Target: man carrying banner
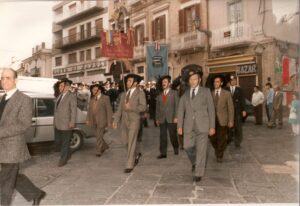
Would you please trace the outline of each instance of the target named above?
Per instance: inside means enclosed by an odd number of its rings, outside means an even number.
[[[121,96],[119,106],[116,112],[113,117],[114,121],[113,122],[113,128],[117,128],[118,125],[121,121],[121,130],[122,138],[125,142],[127,146],[127,160],[126,169],[123,171],[126,173],[130,173],[133,169],[134,166],[138,164],[141,154],[138,150],[137,145],[137,137],[139,129],[140,123],[140,113],[145,112],[147,107],[146,102],[145,93],[136,87],[142,78],[138,75],[134,74],[128,74],[125,78],[126,85],[127,91],[122,93]]]

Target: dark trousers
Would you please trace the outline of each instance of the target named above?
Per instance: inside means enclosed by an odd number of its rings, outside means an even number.
[[[254,113],[256,124],[262,124],[262,119],[263,105],[261,104],[254,107]]]
[[[70,142],[72,135],[72,130],[59,130],[55,128],[55,149],[60,148],[61,156],[61,160],[63,161],[67,161],[69,156],[71,155],[70,146]]]
[[[215,150],[215,154],[217,158],[223,158],[223,155],[227,145],[227,139],[228,127],[226,126],[221,126],[217,120],[216,125],[216,131],[215,135],[211,136],[209,136],[210,140],[210,141],[212,145]]]
[[[239,147],[241,143],[243,138],[242,123],[242,115],[238,113],[235,113],[234,122],[234,127],[229,129],[228,130],[228,142],[230,142],[234,139],[235,146]]]
[[[174,149],[174,152],[178,152],[179,146],[177,135],[177,125],[174,123],[169,123],[166,121],[163,123],[161,123],[159,124],[160,128],[160,152],[162,155],[166,155],[167,153],[167,143],[168,145],[167,136],[167,129],[169,132],[170,140],[172,145]]]
[[[12,197],[15,188],[27,201],[32,201],[33,199],[38,197],[42,191],[33,184],[28,178],[28,177],[23,174],[19,174],[19,163],[2,163],[1,166],[0,178],[1,188],[1,205],[10,205]]]
[[[276,126],[276,121],[278,118],[278,124],[281,128],[282,127],[283,121],[283,117],[282,113],[283,111],[282,106],[277,110],[273,108],[272,115],[270,123],[272,126]]]

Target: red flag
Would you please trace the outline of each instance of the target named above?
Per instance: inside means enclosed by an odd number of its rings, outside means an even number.
[[[288,85],[289,83],[289,58],[287,57],[283,57],[282,63],[283,67],[282,74],[282,81],[283,85]]]

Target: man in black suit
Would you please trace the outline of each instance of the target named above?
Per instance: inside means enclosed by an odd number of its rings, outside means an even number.
[[[243,90],[238,86],[237,85],[236,77],[232,76],[230,78],[230,87],[228,88],[231,94],[234,106],[234,127],[230,129],[229,128],[228,142],[229,144],[232,140],[234,135],[234,139],[235,147],[240,149],[240,145],[243,137],[242,126],[242,118],[246,116],[245,105],[245,98],[243,92]]]

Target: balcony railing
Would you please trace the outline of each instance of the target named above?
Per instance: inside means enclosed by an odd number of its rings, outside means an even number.
[[[231,46],[248,43],[252,42],[254,39],[252,28],[250,25],[243,23],[238,23],[227,27],[212,31],[212,48],[225,47]]]
[[[190,49],[198,47],[205,47],[205,41],[204,34],[198,31],[193,31],[191,32],[185,33],[178,35],[175,36],[171,38],[171,50],[174,51]]]
[[[104,8],[104,4],[103,1],[83,1],[83,3],[80,3],[78,0],[76,3],[76,6],[74,10],[69,10],[69,8],[67,6],[63,8],[63,13],[59,14],[56,14],[54,17],[54,21],[57,23],[64,23],[64,22],[77,17],[86,13],[90,13],[92,10],[99,11],[97,10],[101,10]]]
[[[135,46],[134,49],[134,58],[141,58],[146,57],[146,50],[145,52],[146,48],[145,45],[138,45],[140,46]]]
[[[90,40],[95,38],[100,39],[102,29],[94,28],[93,28],[89,30],[84,30],[84,32],[79,32],[75,34],[55,40],[53,47],[57,49],[60,49],[66,46],[68,46],[83,42],[89,40]]]

